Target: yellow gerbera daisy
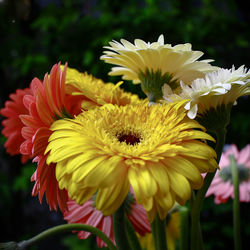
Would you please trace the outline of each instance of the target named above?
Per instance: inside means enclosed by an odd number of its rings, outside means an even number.
[[[130,104],[138,103],[139,101],[138,96],[127,92],[120,88],[121,82],[120,82],[115,85],[112,83],[105,83],[100,79],[94,77],[85,72],[86,73],[81,73],[75,69],[67,67],[66,84],[67,91],[72,93],[72,95],[84,95],[85,97],[82,103],[82,108],[87,110],[101,106],[105,104],[115,104],[119,106]]]
[[[218,167],[215,160],[216,154],[203,140],[215,140],[210,136],[202,131],[203,127],[197,122],[188,118],[184,106],[186,101],[165,105],[157,104],[153,106],[143,105],[132,105],[120,106],[106,105],[101,108],[84,112],[73,119],[63,119],[55,122],[51,128],[53,132],[50,138],[46,153],[50,151],[47,163],[53,162],[57,163],[56,170],[56,175],[60,188],[67,188],[70,197],[80,204],[84,202],[97,192],[96,199],[96,208],[102,211],[105,216],[114,213],[121,205],[128,193],[130,186],[133,188],[137,202],[143,205],[148,214],[150,221],[152,221],[157,211],[162,220],[174,204],[176,199],[182,205],[190,198],[191,188],[199,189],[202,184],[201,172],[213,171]]]
[[[101,56],[101,59],[108,63],[119,65],[119,67],[113,67],[109,75],[123,75],[123,79],[127,80],[131,80],[135,83],[141,83],[142,90],[154,101],[160,99],[162,96],[161,88],[164,83],[167,83],[173,89],[178,87],[177,81],[182,80],[185,84],[189,84],[195,79],[199,77],[203,77],[205,73],[215,70],[218,67],[213,67],[208,63],[214,60],[207,60],[197,61],[204,53],[200,51],[193,51],[189,43],[173,46],[170,44],[164,44],[164,38],[161,34],[157,42],[147,43],[139,39],[135,39],[134,44],[131,43],[121,38],[121,43],[114,41],[110,42],[110,47],[106,46],[109,51],[104,51],[105,55]]]
[[[248,70],[242,66],[237,69],[233,67],[230,69],[225,69],[221,68],[217,71],[209,73],[203,78],[199,78],[194,80],[190,86],[188,86],[181,82],[182,92],[178,95],[174,94],[172,90],[165,84],[163,88],[164,98],[167,102],[178,99],[190,99],[190,100],[185,107],[188,111],[187,115],[192,119],[196,118],[197,113],[200,115],[205,113],[211,109],[217,110],[221,105],[227,106],[229,104],[234,104],[239,97],[250,94],[250,70]]]

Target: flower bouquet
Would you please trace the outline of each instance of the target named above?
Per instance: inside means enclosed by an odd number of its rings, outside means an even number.
[[[67,231],[77,233],[80,239],[85,239],[92,234],[96,234],[98,247],[106,246],[110,249],[141,249],[172,250],[176,249],[176,239],[180,240],[179,249],[188,249],[197,250],[204,249],[200,224],[200,214],[203,201],[206,195],[214,194],[216,203],[224,202],[230,197],[234,199],[234,208],[235,250],[240,248],[239,201],[250,202],[250,149],[249,145],[240,152],[235,145],[228,146],[223,154],[227,126],[230,121],[230,112],[237,99],[250,93],[250,72],[244,67],[225,69],[210,65],[213,60],[199,60],[204,53],[192,50],[191,44],[170,45],[164,43],[164,38],[161,34],[156,42],[148,43],[136,38],[133,44],[121,38],[121,42],[112,41],[100,59],[117,66],[112,68],[110,75],[122,75],[123,79],[140,85],[147,98],[141,100],[137,95],[126,92],[120,87],[123,82],[107,83],[90,75],[86,72],[82,73],[61,63],[55,64],[42,80],[34,78],[29,87],[10,95],[10,99],[0,111],[4,117],[2,134],[7,138],[5,145],[7,152],[12,155],[20,154],[22,163],[31,160],[38,165],[31,179],[35,183],[31,194],[38,197],[41,202],[44,196],[51,210],[60,210],[68,224],[52,228],[28,240],[20,242],[1,243],[0,249],[24,249],[52,235]]]

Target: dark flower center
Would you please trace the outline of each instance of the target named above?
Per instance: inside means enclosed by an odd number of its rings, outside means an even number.
[[[140,137],[138,135],[130,134],[120,134],[122,135],[118,135],[117,137],[120,143],[121,142],[126,142],[126,144],[133,145],[138,144],[140,141]]]

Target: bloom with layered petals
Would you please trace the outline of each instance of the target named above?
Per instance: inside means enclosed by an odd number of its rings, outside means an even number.
[[[6,101],[5,106],[5,107],[0,110],[0,114],[6,117],[7,118],[2,121],[3,128],[2,133],[7,139],[7,140],[4,145],[7,151],[10,155],[16,155],[20,154],[20,146],[24,141],[25,140],[22,135],[21,131],[24,126],[19,116],[22,115],[28,114],[28,109],[24,106],[23,101],[23,97],[28,94],[31,94],[31,90],[28,88],[22,90],[20,89],[17,90],[16,93],[10,94],[10,100]],[[23,163],[30,157],[22,155],[22,163]]]
[[[200,51],[193,51],[189,43],[172,46],[171,44],[164,44],[164,39],[163,35],[160,35],[157,42],[147,43],[139,39],[135,39],[134,44],[131,43],[121,38],[121,43],[114,41],[110,42],[110,47],[104,47],[110,51],[104,51],[104,55],[101,57],[105,62],[122,66],[113,68],[109,75],[123,75],[123,79],[127,80],[131,80],[135,83],[140,83],[140,78],[139,76],[140,72],[146,72],[146,69],[155,71],[160,70],[162,74],[168,73],[169,75],[173,75],[173,79],[183,80],[186,84],[197,78],[205,75],[203,74],[216,68],[207,63],[213,60],[196,61],[204,54]]]
[[[69,223],[78,223],[90,225],[97,228],[107,235],[106,236],[112,240],[115,245],[113,229],[113,223],[112,216],[104,216],[101,211],[99,211],[95,208],[93,199],[91,199],[87,201],[82,205],[78,205],[75,201],[71,200],[67,202],[68,209],[64,213],[64,219]],[[125,208],[126,210],[126,214],[135,230],[137,232],[142,236],[143,236],[147,233],[151,232],[150,225],[147,219],[146,212],[141,205],[135,203],[132,196],[126,200],[126,204]],[[77,234],[80,239],[85,239],[90,236],[90,233],[81,231]],[[97,243],[98,247],[102,247],[107,246],[101,239],[97,237]]]
[[[195,118],[197,114],[203,114],[207,111],[212,108],[216,110],[219,106],[224,105],[226,106],[231,103],[232,105],[240,96],[249,95],[250,93],[250,70],[248,70],[242,66],[237,69],[233,67],[230,69],[220,69],[211,73],[206,74],[205,78],[199,78],[194,80],[190,86],[186,86],[182,81],[181,84],[182,92],[178,95],[174,94],[172,90],[166,85],[163,86],[164,99],[169,102],[169,101],[179,99],[190,99],[190,100],[185,107],[188,111],[188,115],[191,119]]]
[[[25,126],[22,130],[22,134],[25,140],[20,149],[22,154],[30,155],[34,157],[44,154],[48,141],[48,138],[51,133],[49,129],[50,125],[56,120],[65,117],[71,117],[80,113],[81,111],[81,98],[73,96],[70,94],[66,93],[66,89],[65,80],[67,67],[62,71],[59,64],[54,66],[51,70],[50,75],[46,74],[43,81],[36,78],[33,79],[31,83],[31,88],[32,94],[24,96],[23,101],[24,105],[29,111],[27,115],[21,115],[20,118]]]
[[[135,39],[134,44],[131,43],[121,38],[121,43],[114,41],[110,42],[110,47],[104,47],[110,51],[104,51],[104,55],[100,57],[106,62],[120,66],[118,67],[113,67],[109,75],[122,75],[122,78],[126,80],[131,80],[135,83],[141,83],[142,91],[149,97],[150,101],[156,101],[162,98],[162,87],[166,82],[172,89],[176,89],[180,80],[187,84],[191,83],[195,79],[199,77],[204,77],[205,73],[210,72],[217,68],[212,66],[208,63],[213,60],[207,60],[197,61],[204,53],[200,51],[193,51],[191,48],[191,44],[181,44],[174,46],[170,44],[164,44],[164,38],[162,34],[155,43],[147,43],[139,39]]]
[[[53,132],[49,140],[50,142],[46,150],[49,155],[46,163],[57,162],[56,175],[60,188],[67,188],[69,196],[79,204],[82,204],[97,192],[96,201],[96,208],[106,215],[113,214],[120,206],[126,197],[131,186],[135,194],[136,201],[144,206],[151,222],[157,211],[163,219],[176,200],[182,205],[190,198],[191,188],[200,188],[202,184],[201,172],[214,171],[217,167],[215,159],[216,155],[213,149],[208,146],[203,140],[214,140],[211,136],[202,131],[203,127],[197,122],[188,118],[184,107],[185,101],[167,105],[127,105],[122,107],[106,105],[101,108],[82,113],[74,119],[63,119],[55,122],[51,128]]]
[[[83,107],[86,109],[100,106],[104,103],[109,102],[119,105],[124,105],[131,102],[140,100],[132,95],[124,92],[117,86],[110,84],[106,86],[102,81],[86,74],[82,74],[73,69],[67,69],[67,65],[61,68],[60,63],[53,66],[50,75],[46,74],[43,81],[36,78],[32,81],[30,93],[24,96],[23,101],[25,107],[29,112],[20,116],[23,123],[22,134],[25,139],[20,148],[23,155],[27,155],[35,158],[34,161],[37,162],[37,169],[32,178],[35,183],[32,193],[34,195],[38,195],[41,202],[44,193],[51,209],[56,209],[58,204],[62,212],[66,206],[67,196],[66,190],[59,189],[55,175],[55,164],[46,165],[46,160],[47,156],[44,152],[48,143],[48,139],[51,134],[50,127],[53,122],[64,117],[72,117],[80,113]],[[93,95],[96,99],[91,98]]]
[[[62,72],[59,65],[54,65],[51,70],[50,75],[46,74],[43,81],[36,78],[32,80],[30,89],[31,93],[24,96],[23,101],[24,105],[28,111],[28,114],[20,115],[20,118],[24,125],[22,129],[22,135],[25,139],[20,148],[20,152],[24,155],[34,158],[34,161],[37,162],[37,169],[30,180],[35,181],[32,193],[34,195],[38,194],[40,202],[44,194],[46,194],[47,203],[48,203],[51,209],[57,209],[57,203],[62,212],[66,206],[66,202],[68,198],[66,190],[59,189],[57,181],[55,177],[55,164],[46,165],[46,161],[47,155],[43,154],[48,144],[48,139],[51,134],[50,127],[56,119],[59,119],[63,117],[71,117],[80,113],[81,111],[81,97],[72,95],[66,92],[65,79],[67,66]]]
[[[230,163],[229,156],[232,155],[235,159],[238,171],[239,181],[239,200],[242,202],[250,202],[250,144],[249,144],[239,152],[237,148],[234,144],[227,147],[225,151],[222,155],[219,163],[220,169],[216,174],[207,192],[206,196],[214,195],[215,197],[214,201],[216,204],[225,203],[230,198],[234,198],[234,190],[232,178],[232,168]]]

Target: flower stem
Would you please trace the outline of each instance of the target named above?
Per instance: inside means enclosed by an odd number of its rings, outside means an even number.
[[[81,231],[81,230],[89,232],[96,235],[106,243],[109,249],[113,250],[117,250],[115,246],[112,242],[103,232],[98,229],[88,225],[82,224],[64,224],[66,225],[62,225],[56,226],[45,231],[28,240],[24,240],[24,241],[18,243],[18,249],[21,250],[26,249],[26,248],[38,243],[49,237],[57,235],[62,233],[76,231]]]
[[[126,216],[125,220],[126,226],[126,231],[128,239],[131,249],[132,250],[141,250],[141,247],[137,236],[133,227],[130,222],[128,218]]]
[[[189,209],[187,207],[183,206],[182,205],[179,209],[181,222],[180,229],[180,250],[188,250],[188,245],[189,234],[188,236],[189,228]]]
[[[113,227],[115,239],[117,247],[118,250],[127,250],[131,249],[128,241],[126,231],[125,217],[125,213],[124,202],[120,207],[113,215]]]
[[[190,237],[191,249],[194,250],[203,250],[204,248],[203,244],[202,235],[200,224],[200,210],[196,209],[198,208],[195,209],[195,204],[197,204],[196,198],[194,192],[193,190],[191,200],[190,199],[191,216],[191,239]]]
[[[151,227],[152,233],[154,240],[155,250],[167,250],[166,230],[166,223],[165,219],[163,220],[160,219],[158,213],[155,217],[154,221],[151,223]]]
[[[202,188],[198,191],[195,199],[193,202],[191,214],[191,222],[192,220],[191,229],[191,249],[194,250],[198,250],[203,249],[203,245],[201,232],[200,223],[200,214],[205,195],[213,179],[216,172],[212,172],[214,173],[207,173],[207,174],[204,180]],[[217,156],[217,163],[219,163],[223,148],[225,141],[226,129],[227,128],[223,127],[222,128],[215,131],[217,141],[215,149]]]
[[[240,227],[240,217],[239,190],[239,177],[238,170],[236,164],[235,159],[232,154],[229,156],[230,162],[230,164],[232,168],[232,175],[234,190],[233,210],[233,216],[234,234],[234,244],[235,250],[241,250],[241,246]]]

